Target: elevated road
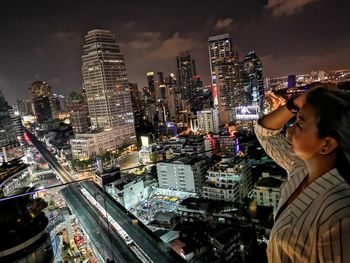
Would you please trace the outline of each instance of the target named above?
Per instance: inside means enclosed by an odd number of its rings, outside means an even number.
[[[151,262],[174,263],[178,263],[185,262],[183,258],[176,253],[159,238],[152,233],[149,229],[140,222],[137,224],[132,224],[132,218],[128,216],[127,211],[101,188],[93,182],[88,181],[72,184],[61,190],[63,195],[70,206],[77,215],[81,215],[80,221],[85,225],[84,229],[87,231],[91,240],[97,240],[97,248],[105,258],[113,258],[118,262],[139,262],[130,251],[130,248],[136,254],[138,254],[136,247],[140,248]],[[52,154],[35,136],[26,130],[27,135],[33,144],[38,150],[45,160],[63,183],[70,183],[75,181],[70,173],[60,165],[56,158]],[[110,228],[107,218],[101,216],[83,195],[79,187],[84,187],[123,229],[128,234],[135,244],[127,245],[114,230]]]
[[[104,190],[92,182],[88,181],[84,181],[79,184],[86,189],[100,204],[107,212],[125,231],[131,238],[147,255],[153,262],[182,262],[186,262],[167,245],[161,240],[157,237],[145,226],[139,221],[136,225],[131,223],[132,218],[128,216],[127,211],[118,203],[114,199],[108,195],[106,195]],[[161,261],[158,259],[162,259]]]
[[[111,230],[104,220],[81,194],[77,187],[73,185],[70,185],[61,190],[61,192],[68,204],[75,213],[80,223],[94,245],[104,259],[113,259],[117,262],[121,262],[125,263],[132,262],[140,262],[136,256],[128,247],[122,239]]]

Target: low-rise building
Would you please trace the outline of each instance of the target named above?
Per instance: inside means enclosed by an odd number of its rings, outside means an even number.
[[[227,155],[228,154],[235,155],[239,149],[238,141],[234,135],[230,134],[208,134],[204,137],[204,141],[205,151],[207,156],[211,157],[212,155],[221,154]]]
[[[203,184],[205,179],[205,175],[207,167],[207,163],[205,159],[194,158],[186,157],[182,157],[175,161],[163,162],[157,163],[157,170],[159,185],[160,188],[182,191],[187,192],[194,192],[199,193],[202,189]]]
[[[203,197],[208,199],[228,201],[234,202],[238,202],[244,199],[252,190],[251,166],[250,165],[246,158],[236,157],[234,158],[228,158],[224,159],[220,162],[209,169],[206,178],[207,179],[206,184],[203,188]]]
[[[113,150],[117,147],[122,147],[122,141],[120,138],[120,129],[111,129],[109,130],[103,130],[87,132],[87,133],[76,134],[74,139],[71,139],[70,142],[72,150],[72,155],[74,159],[86,159],[104,152]]]
[[[280,179],[274,177],[268,176],[270,177],[265,177],[261,179],[257,182],[255,183],[253,191],[254,200],[256,201],[257,205],[268,206],[273,207],[274,211],[276,211],[279,202],[280,196],[280,188],[284,181]]]

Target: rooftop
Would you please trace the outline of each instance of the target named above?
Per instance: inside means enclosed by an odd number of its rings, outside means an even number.
[[[256,184],[256,186],[261,187],[278,188],[280,187],[283,182],[283,181],[274,177],[267,177],[260,179]]]

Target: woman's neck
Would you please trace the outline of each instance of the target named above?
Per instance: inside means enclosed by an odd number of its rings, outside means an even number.
[[[335,168],[336,168],[336,155],[335,153],[333,154],[324,156],[320,156],[316,159],[312,159],[305,162],[308,168],[309,173],[308,176],[307,183],[308,185],[324,174]]]

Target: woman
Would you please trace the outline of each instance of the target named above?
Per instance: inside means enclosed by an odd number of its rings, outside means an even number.
[[[296,98],[288,100],[287,104],[260,119],[255,129],[258,138],[268,155],[287,171],[288,179],[281,189],[280,201],[276,212],[275,223],[270,235],[268,250],[268,258],[270,262],[350,262],[350,120],[350,95],[323,86],[312,89]],[[281,136],[280,131],[287,122],[296,115],[296,122],[287,131],[287,136]]]

